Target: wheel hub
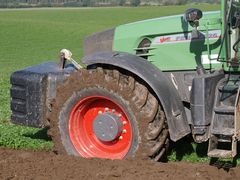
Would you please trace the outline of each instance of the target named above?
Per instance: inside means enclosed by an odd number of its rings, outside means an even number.
[[[98,139],[104,142],[109,142],[113,141],[119,137],[120,136],[123,129],[123,124],[119,116],[111,112],[106,112],[102,113],[100,112],[96,118],[95,118],[93,126],[94,132]]]

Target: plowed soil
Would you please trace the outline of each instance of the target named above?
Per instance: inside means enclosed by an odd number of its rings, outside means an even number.
[[[158,163],[147,160],[139,159],[130,159],[118,161],[95,159],[85,159],[77,157],[62,155],[57,155],[51,152],[39,152],[16,150],[0,149],[0,179],[22,179],[26,180],[31,179],[59,179],[57,180],[67,179],[136,179],[140,180],[159,179],[163,180],[168,179],[180,180],[187,179],[206,179],[210,180],[212,179],[221,180],[240,179],[240,168],[232,168],[228,170],[221,169],[205,164],[193,164],[184,162],[172,163],[174,162],[162,163]]]

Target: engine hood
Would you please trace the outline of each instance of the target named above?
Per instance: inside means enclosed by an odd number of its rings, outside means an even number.
[[[140,21],[136,22],[118,26],[115,28],[111,29],[88,36],[85,40],[84,45],[84,55],[90,55],[98,52],[111,51],[118,51],[125,52],[133,54],[138,54],[136,49],[141,48],[140,43],[147,39],[151,43],[157,37],[164,37],[180,34],[188,34],[192,31],[192,27],[185,21],[183,14],[179,15],[169,16]],[[208,24],[208,30],[220,30],[221,19],[220,18],[220,11],[204,12],[203,17],[200,21],[199,31],[206,31],[206,24]],[[161,59],[157,56],[160,52],[155,52],[150,58],[151,61],[157,61],[154,59]],[[177,56],[171,57],[168,53],[164,59],[170,59],[174,60]],[[184,56],[183,59],[192,59],[192,57],[188,57],[190,53],[186,52],[185,54],[187,57]],[[191,69],[196,65],[189,65],[190,66],[185,68]],[[172,49],[177,50],[169,47],[165,53]],[[186,46],[185,51],[188,47],[188,43],[183,44]],[[176,66],[171,69],[177,69],[180,67]],[[163,57],[164,53],[161,53],[161,57]],[[178,50],[182,53],[183,55],[182,50]],[[166,69],[170,67],[170,64]],[[161,50],[163,47],[161,45]],[[156,49],[157,47],[153,47]]]
[[[187,32],[191,32],[192,28],[186,21],[183,14],[180,15],[168,16],[136,22],[123,25],[117,27],[115,31],[113,50],[127,52],[136,54],[134,50],[138,45],[141,40],[145,38],[151,39],[157,36]],[[211,19],[213,18],[220,19],[220,11],[210,11],[212,12],[207,12],[203,13],[203,17],[200,21],[200,30],[204,30],[206,28],[203,26],[201,26]],[[216,29],[216,27],[213,27],[209,29]]]

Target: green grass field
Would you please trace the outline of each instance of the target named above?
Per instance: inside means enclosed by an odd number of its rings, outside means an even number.
[[[74,53],[74,58],[80,60],[83,55],[82,47],[84,37],[98,31],[100,31],[122,24],[139,20],[169,15],[182,14],[189,6],[165,6],[161,7],[150,7],[128,8],[109,8],[63,9],[38,9],[16,10],[0,10],[0,99],[0,146],[15,148],[40,149],[51,149],[52,145],[51,141],[46,137],[46,130],[43,130],[12,125],[9,120],[10,118],[10,99],[9,90],[10,86],[9,79],[11,73],[22,68],[43,62],[49,60],[58,60],[59,52],[63,47],[69,49]],[[207,157],[199,158],[194,152],[197,147],[194,144],[192,152],[187,151],[181,159],[189,161],[206,161]],[[198,7],[205,11],[212,10],[218,10],[220,7],[216,5],[203,4]],[[174,152],[170,159],[173,160],[179,160],[178,156],[178,152]],[[190,7],[197,7],[195,5]]]

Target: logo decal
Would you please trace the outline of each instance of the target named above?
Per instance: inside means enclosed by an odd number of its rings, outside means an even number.
[[[194,41],[202,40],[206,38],[206,33],[204,33],[200,32],[199,36],[200,37],[192,39],[191,33],[185,33],[187,34],[181,33],[183,34],[177,34],[165,36],[159,36],[155,38],[154,39],[152,44],[155,45],[167,44],[176,43],[183,43],[187,42]],[[220,38],[221,34],[221,31],[219,30],[215,30],[213,31],[209,31],[208,36],[209,39],[216,39]]]
[[[164,37],[160,38],[160,43],[169,42],[171,39],[171,37]]]

